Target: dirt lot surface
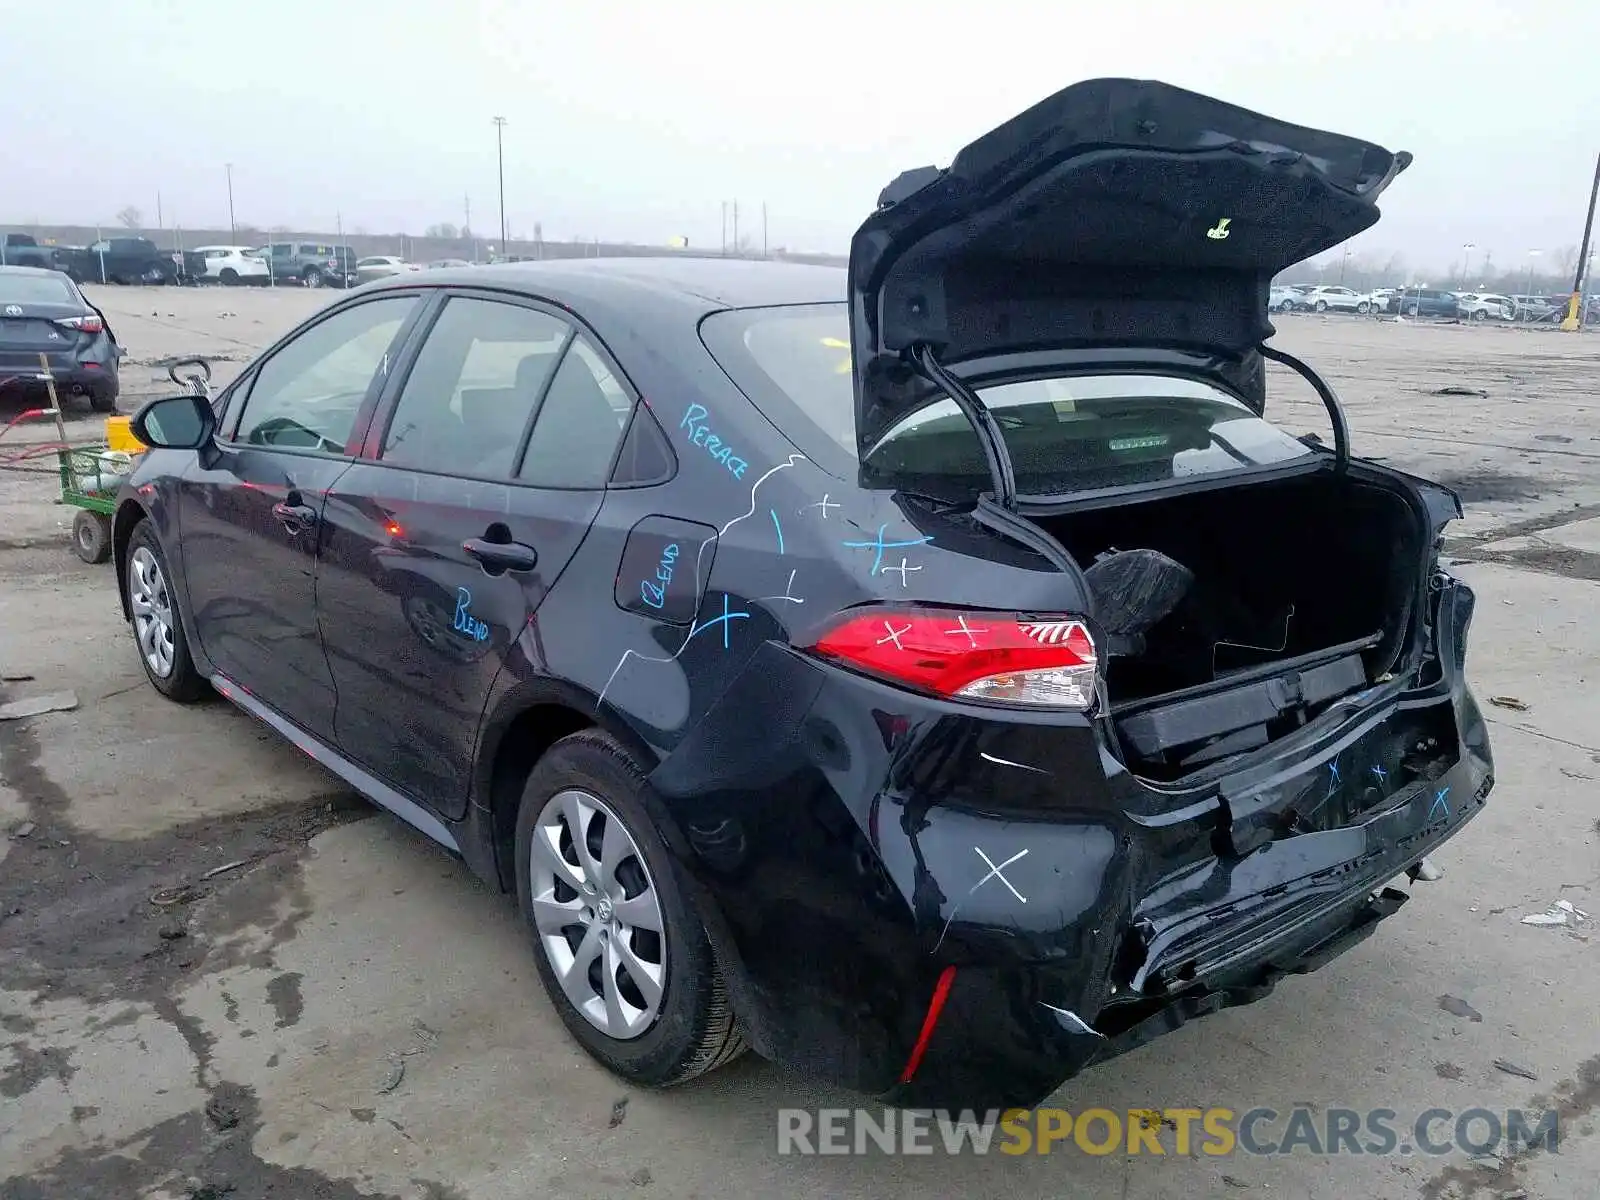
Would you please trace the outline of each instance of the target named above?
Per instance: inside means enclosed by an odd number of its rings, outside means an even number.
[[[146,685],[117,605],[110,567],[86,567],[70,554],[52,475],[0,468],[0,703],[72,689],[75,710],[0,722],[0,1199],[120,1200],[124,1197],[427,1198],[1005,1195],[1009,1197],[1420,1197],[1424,1200],[1593,1197],[1600,1166],[1596,924],[1524,925],[1559,900],[1600,917],[1600,527],[1600,337],[1308,316],[1283,320],[1278,343],[1321,366],[1345,399],[1358,452],[1453,484],[1471,509],[1448,549],[1480,596],[1469,669],[1491,720],[1500,781],[1488,808],[1439,858],[1445,872],[1376,935],[1316,975],[1287,982],[1265,1002],[1209,1018],[1069,1083],[1053,1102],[1069,1108],[1393,1109],[1402,1132],[1426,1109],[1558,1110],[1559,1154],[1207,1155],[1089,1155],[1069,1145],[1048,1156],[779,1156],[776,1111],[860,1102],[750,1058],[671,1094],[631,1091],[592,1064],[567,1037],[543,995],[515,911],[449,857],[221,701],[180,709]],[[326,293],[108,289],[95,293],[129,352],[123,409],[163,390],[160,362],[180,353],[218,354],[220,379],[331,296]],[[1327,431],[1303,389],[1273,409],[1290,426]],[[22,425],[0,441],[0,457],[54,435]],[[0,390],[0,426],[22,407]],[[85,412],[72,435],[96,435]]]

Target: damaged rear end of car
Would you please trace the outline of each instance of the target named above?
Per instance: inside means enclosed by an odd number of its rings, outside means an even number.
[[[1035,1103],[1076,1071],[1209,1011],[1263,997],[1282,975],[1312,970],[1363,937],[1408,896],[1394,881],[1431,875],[1424,858],[1481,808],[1494,780],[1485,725],[1463,677],[1473,593],[1439,563],[1444,529],[1461,511],[1448,489],[1354,458],[1336,394],[1311,366],[1267,344],[1270,278],[1374,224],[1377,198],[1410,158],[1337,134],[1299,128],[1158,83],[1107,79],[1070,87],[964,149],[948,169],[911,172],[893,183],[852,244],[850,330],[858,482],[924,519],[922,532],[960,520],[979,533],[932,543],[997,576],[1031,555],[1025,612],[973,600],[993,587],[961,587],[914,610],[871,601],[817,638],[811,652],[834,667],[920,694],[873,710],[901,732],[888,785],[874,803],[873,849],[914,912],[920,998],[895,1035],[908,1058],[889,1095],[905,1104]],[[1266,421],[1268,360],[1304,377],[1327,406],[1333,445],[1288,435]],[[952,669],[941,634],[999,628],[1049,649]],[[866,631],[907,627],[913,665]]]

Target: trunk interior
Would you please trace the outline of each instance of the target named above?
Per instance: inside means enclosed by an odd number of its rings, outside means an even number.
[[[1302,725],[1332,701],[1377,680],[1398,662],[1411,621],[1424,549],[1419,519],[1401,495],[1371,483],[1322,474],[1037,519],[1084,566],[1096,600],[1111,712],[1129,767],[1149,779],[1168,780],[1262,745]]]

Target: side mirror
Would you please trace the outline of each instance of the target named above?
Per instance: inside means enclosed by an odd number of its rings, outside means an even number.
[[[130,421],[130,430],[138,440],[153,448],[172,449],[198,449],[207,443],[216,429],[216,417],[210,403],[204,396],[190,394],[157,399],[147,402]]]

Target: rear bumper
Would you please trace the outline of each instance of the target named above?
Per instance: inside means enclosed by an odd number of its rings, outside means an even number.
[[[1001,1107],[1034,1105],[1074,1074],[1207,1012],[1262,998],[1283,974],[1312,970],[1366,935],[1404,899],[1383,887],[1455,834],[1483,806],[1494,777],[1485,724],[1458,671],[1472,593],[1457,584],[1442,601],[1432,683],[1352,698],[1217,783],[1161,792],[1132,777],[1108,751],[1101,730],[1081,715],[1009,714],[999,720],[836,671],[773,645],[760,652],[711,714],[653,774],[747,1036],[762,1054],[908,1106]],[[787,714],[773,725],[720,716],[717,710]]]
[[[48,376],[41,368],[35,355],[29,363],[26,355],[0,355],[0,397],[11,391],[37,395],[47,391],[48,380],[53,379],[59,392],[67,395],[88,394],[115,397],[120,389],[116,360],[110,356],[81,359],[52,354]]]

